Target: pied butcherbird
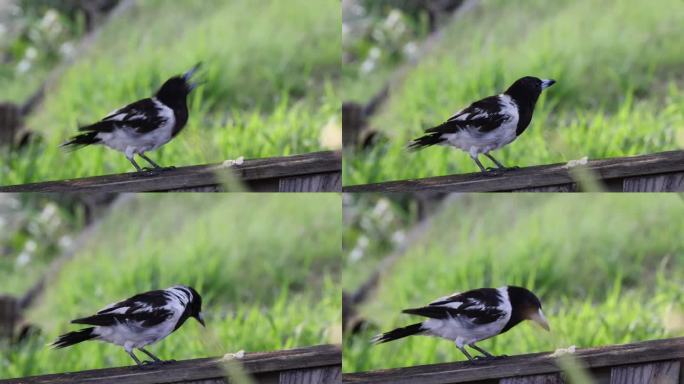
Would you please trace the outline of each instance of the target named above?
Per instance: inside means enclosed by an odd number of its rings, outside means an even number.
[[[469,154],[472,159],[482,172],[502,170],[508,169],[493,157],[490,152],[509,144],[524,132],[531,122],[535,105],[542,91],[555,83],[552,79],[540,79],[535,77],[527,76],[517,80],[502,94],[486,97],[457,112],[440,125],[427,129],[426,134],[410,142],[408,146],[410,150],[417,150],[436,145],[451,146],[462,150]],[[478,158],[481,153],[497,165],[497,169],[490,168],[486,170]]]
[[[71,138],[60,146],[69,149],[78,149],[82,147],[97,144],[103,145],[123,153],[137,171],[144,171],[133,158],[137,155],[144,159],[155,169],[163,168],[146,156],[146,152],[152,151],[167,143],[181,132],[188,120],[187,95],[199,85],[191,82],[191,78],[201,66],[201,62],[182,75],[172,77],[165,82],[153,97],[140,100],[112,112],[100,121],[89,125],[83,126],[78,129],[82,133]]]
[[[200,324],[205,325],[202,313],[202,298],[194,288],[187,286],[179,285],[162,290],[155,290],[139,294],[122,301],[109,305],[91,316],[75,319],[70,322],[74,324],[84,324],[94,326],[61,335],[52,345],[55,348],[63,348],[89,340],[98,340],[122,346],[138,365],[160,363],[164,362],[143,347],[162,340],[183,325],[188,318],[195,318]],[[141,362],[132,351],[137,348],[154,360]]]
[[[483,354],[485,358],[495,357],[474,343],[496,336],[509,330],[524,320],[532,320],[548,331],[550,328],[542,310],[541,302],[534,293],[525,288],[514,286],[506,286],[498,288],[481,288],[455,294],[438,299],[423,307],[403,310],[403,313],[427,317],[425,321],[400,328],[375,336],[372,340],[375,343],[383,343],[414,335],[423,335],[440,337],[453,341],[458,349],[472,362],[473,358],[464,347],[469,346]]]

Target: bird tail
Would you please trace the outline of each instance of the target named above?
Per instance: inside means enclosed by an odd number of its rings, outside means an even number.
[[[76,150],[88,145],[95,144],[99,143],[101,140],[97,136],[99,132],[91,131],[85,133],[74,136],[64,143],[59,146],[65,148],[69,150]]]
[[[445,140],[440,132],[431,132],[410,142],[407,149],[414,151],[427,147],[441,143]]]
[[[404,327],[395,329],[391,331],[377,335],[370,340],[375,344],[385,343],[391,341],[403,338],[412,335],[421,334],[424,330],[421,323],[417,323]]]
[[[88,327],[90,328],[85,328],[78,331],[70,332],[59,336],[55,342],[51,344],[52,347],[58,349],[64,348],[72,345],[98,337],[98,335],[94,333],[95,327]]]

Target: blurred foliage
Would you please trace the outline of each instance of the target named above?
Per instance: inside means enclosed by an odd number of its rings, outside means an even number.
[[[404,241],[407,229],[416,222],[417,204],[413,200],[402,195],[358,194],[345,194],[343,198],[344,210],[343,244],[344,254],[342,276],[345,286],[352,291],[361,284],[373,273],[375,264],[381,259],[386,256]]]
[[[274,350],[341,341],[341,295],[339,274],[341,223],[341,197],[335,194],[299,195],[260,194],[198,195],[172,194],[136,196],[118,206],[97,228],[84,246],[51,278],[43,298],[30,312],[27,320],[39,326],[42,332],[17,345],[0,345],[0,378],[16,377],[132,364],[132,360],[120,347],[98,342],[83,343],[65,350],[52,350],[46,346],[60,334],[79,327],[68,324],[71,319],[95,312],[107,304],[147,290],[182,284],[194,286],[203,297],[203,310],[207,318],[207,329],[202,329],[195,321],[190,321],[167,339],[150,347],[153,353],[167,359],[182,359],[217,356],[241,350],[248,352]]]
[[[0,8],[0,86],[3,90],[0,101],[24,102],[37,88],[44,79],[48,71],[66,57],[71,57],[75,52],[75,41],[84,34],[84,14],[73,7],[67,7],[68,2],[51,0],[22,0],[15,2],[9,2]]]
[[[679,0],[659,0],[646,3],[638,0],[627,0],[602,4],[598,12],[595,2],[590,0],[548,2],[540,0],[517,2],[486,0],[465,17],[445,28],[438,48],[431,54],[422,58],[418,66],[408,73],[404,82],[395,88],[383,109],[370,121],[370,126],[390,138],[370,150],[344,153],[344,185],[426,177],[478,171],[476,165],[464,152],[446,147],[433,147],[414,153],[406,152],[406,144],[425,129],[438,124],[458,110],[483,97],[501,92],[517,78],[527,75],[556,79],[557,83],[541,95],[530,127],[513,143],[493,154],[497,159],[507,165],[525,166],[563,162],[584,157],[594,158],[617,157],[684,148],[684,95],[681,70],[684,60],[679,37],[684,33],[684,8]]]
[[[427,11],[423,1],[403,1],[343,0],[343,26],[342,30],[343,52],[343,86],[345,99],[366,102],[381,89],[393,69],[407,59],[414,58],[417,50],[417,41],[425,37],[429,32]]]
[[[553,350],[574,345],[578,348],[625,343],[684,335],[684,240],[684,201],[674,194],[649,194],[636,196],[609,194],[557,195],[500,195],[470,194],[442,207],[433,220],[429,233],[420,241],[412,244],[403,257],[384,273],[377,291],[360,309],[360,315],[367,320],[365,329],[356,334],[344,336],[343,369],[348,372],[462,360],[463,356],[450,341],[429,337],[412,337],[377,346],[371,344],[370,339],[374,334],[422,320],[402,313],[402,309],[416,307],[453,292],[482,287],[497,287],[509,284],[527,286],[540,297],[552,330],[550,334],[526,322],[506,333],[478,344],[492,353],[509,355]],[[346,263],[345,276],[364,272],[368,265],[357,266]],[[344,290],[355,289],[343,279]]]
[[[51,261],[70,245],[74,236],[83,226],[83,210],[71,204],[54,200],[49,197],[37,194],[18,195],[8,194],[0,194],[0,282],[0,294],[10,294],[19,296],[25,293],[32,285],[36,283]]]

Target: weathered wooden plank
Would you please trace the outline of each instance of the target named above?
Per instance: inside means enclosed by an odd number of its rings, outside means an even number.
[[[212,358],[203,358],[176,362],[159,366],[141,368],[134,366],[92,370],[70,373],[65,373],[6,380],[0,380],[1,384],[47,384],[90,383],[103,384],[107,383],[128,384],[153,384],[206,382],[211,383],[220,383],[226,376],[225,362],[220,359]],[[281,370],[304,370],[335,367],[341,367],[341,352],[339,346],[327,345],[318,346],[270,352],[248,353],[243,358],[230,361],[240,365],[245,372],[253,376],[258,384],[276,384]]]
[[[521,376],[553,374],[562,371],[556,363],[556,359],[549,353],[539,353],[535,354],[521,355],[488,361],[471,363],[467,362],[460,362],[418,366],[347,374],[343,375],[343,383],[390,383],[403,384],[419,382],[423,384],[447,384],[483,381]],[[574,355],[584,366],[592,370],[619,365],[647,363],[659,361],[684,359],[684,338],[667,339],[628,344],[584,349],[578,350]]]
[[[338,152],[326,151],[292,156],[245,160],[243,164],[227,167],[222,164],[191,166],[164,170],[152,173],[130,173],[66,180],[0,187],[0,192],[71,192],[108,193],[189,190],[200,188],[210,188],[222,185],[222,181],[238,180],[249,187],[255,184],[255,189],[263,191],[259,186],[269,186],[269,191],[278,192],[278,179],[297,176],[313,176],[318,174],[341,173],[341,158]]]
[[[626,192],[684,192],[684,172],[678,173],[671,173],[659,175],[654,175],[635,177],[628,177],[623,180],[623,190]]]
[[[578,168],[569,168],[564,164],[552,164],[509,170],[498,175],[484,175],[480,173],[475,173],[396,181],[372,184],[349,186],[342,187],[344,192],[414,192],[427,190],[442,192],[474,192],[509,191],[574,183],[577,182],[575,175]],[[607,182],[613,179],[684,172],[684,151],[672,151],[654,154],[589,161],[586,165],[581,167],[598,180]]]
[[[679,384],[680,370],[680,361],[672,360],[646,364],[619,366],[612,369],[611,374],[610,384]]]
[[[316,192],[337,191],[341,191],[342,185],[341,186],[342,178],[341,172],[334,172],[330,173],[323,173],[311,175],[286,177],[279,180],[279,192]]]
[[[498,384],[565,384],[560,374],[547,374],[545,375],[534,375],[522,377],[514,377],[501,379]]]
[[[280,373],[280,377],[279,384],[332,384],[341,383],[341,364],[340,366],[303,370],[294,370],[284,371]]]
[[[513,192],[578,192],[577,186],[574,182],[569,184],[566,184],[545,186],[537,187],[525,188],[513,190]]]

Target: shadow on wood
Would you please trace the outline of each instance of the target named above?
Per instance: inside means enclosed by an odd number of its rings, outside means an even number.
[[[654,154],[589,161],[586,165],[569,167],[565,164],[542,165],[506,171],[498,175],[486,175],[479,173],[464,174],[351,186],[342,187],[344,192],[415,192],[422,191],[445,192],[483,192],[506,191],[537,192],[566,192],[582,190],[592,185],[607,191],[643,192],[661,192],[684,191],[684,151],[672,151]]]
[[[159,384],[174,383],[191,384],[227,383],[226,372],[231,370],[227,364],[239,363],[243,371],[250,375],[255,384],[328,384],[339,383],[341,379],[341,352],[339,346],[327,345],[260,353],[248,353],[243,358],[231,360],[226,364],[221,359],[211,358],[186,360],[150,368],[142,368],[135,366],[104,369],[4,380],[0,380],[1,384],[39,384],[88,383],[145,384]]]
[[[226,184],[231,190],[231,185],[240,184],[236,189],[247,189],[259,192],[341,192],[341,157],[339,153],[327,151],[293,156],[246,160],[241,165],[225,166],[221,164],[192,166],[161,170],[153,173],[128,173],[58,181],[53,181],[4,187],[0,187],[0,192],[58,192],[76,193],[80,192],[99,193],[146,192],[159,191],[224,191]]]
[[[504,384],[539,384],[564,383],[563,375],[559,367],[557,358],[548,353],[540,353],[502,358],[493,361],[448,363],[347,374],[343,374],[343,383],[383,383],[406,384],[410,383],[439,384],[472,383],[477,384],[491,383]],[[626,384],[684,384],[684,371],[681,366],[684,361],[684,337],[578,350],[572,355],[581,366],[587,369],[597,383]]]

